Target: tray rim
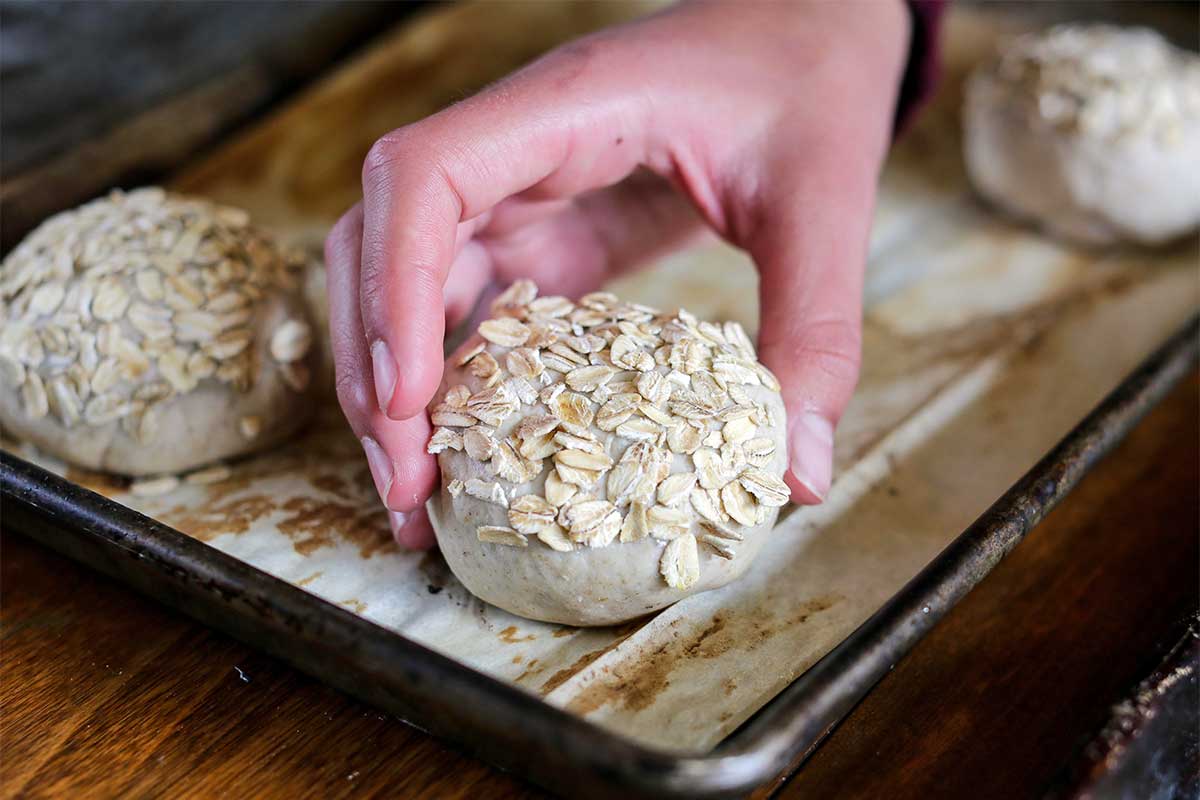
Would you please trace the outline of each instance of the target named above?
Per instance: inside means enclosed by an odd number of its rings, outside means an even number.
[[[505,770],[516,772],[547,788],[575,796],[724,797],[741,795],[795,769],[861,698],[963,597],[998,564],[1116,443],[1200,361],[1200,314],[1193,315],[997,500],[869,618],[714,749],[704,754],[675,754],[639,744],[560,709],[533,694],[467,666],[235,558],[166,525],[0,449],[0,498],[3,528],[35,540],[234,637]]]

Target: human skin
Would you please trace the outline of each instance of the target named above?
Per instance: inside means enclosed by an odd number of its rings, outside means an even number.
[[[567,44],[465,101],[383,136],[370,150],[363,167],[363,200],[343,216],[327,238],[328,290],[338,399],[365,452],[398,542],[410,548],[430,547],[434,540],[422,504],[437,486],[437,461],[424,451],[431,429],[425,410],[442,377],[444,332],[464,319],[486,287],[529,276],[548,294],[580,295],[618,274],[714,234],[749,252],[760,274],[760,358],[779,378],[788,415],[789,483],[795,503],[821,503],[831,486],[833,431],[855,387],[860,359],[863,267],[879,169],[890,141],[896,97],[908,49],[910,16],[901,0],[754,0],[747,2],[690,2]]]

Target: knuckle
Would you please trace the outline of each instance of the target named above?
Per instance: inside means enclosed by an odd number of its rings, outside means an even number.
[[[535,67],[545,71],[541,75],[549,80],[549,87],[558,92],[584,88],[593,84],[592,77],[611,73],[610,66],[614,44],[614,38],[602,31],[598,33],[571,41],[556,48],[546,55]]]
[[[833,317],[812,322],[807,327],[805,333],[806,339],[821,343],[828,348],[853,354],[857,358],[861,345],[861,325],[856,321],[852,321],[843,317]]]
[[[397,168],[417,161],[412,156],[416,146],[414,133],[411,125],[394,130],[375,141],[368,151],[364,160],[362,171],[362,183],[366,186],[386,181]]]
[[[803,326],[784,333],[779,337],[762,342],[762,349],[777,361],[783,359],[804,369],[820,373],[839,384],[853,386],[857,381],[861,366],[861,350],[862,340],[861,325],[842,316],[806,321]]]
[[[368,417],[370,411],[367,391],[364,382],[359,375],[351,371],[338,368],[335,372],[335,392],[343,412],[357,436],[360,432],[361,423]]]
[[[368,335],[379,314],[385,313],[389,307],[388,299],[389,295],[386,285],[386,269],[373,261],[370,267],[364,262],[359,293],[359,306],[364,326],[368,328]]]
[[[800,344],[803,353],[843,364],[857,372],[861,362],[861,326],[844,318],[832,318],[808,324],[802,332]]]
[[[839,385],[853,387],[857,382],[861,366],[861,326],[844,319],[831,319],[812,324],[805,329],[798,344],[800,363],[806,364],[808,368],[824,375]]]
[[[860,356],[857,351],[848,351],[840,349],[826,349],[815,346],[809,346],[804,349],[803,356],[813,370],[818,371],[840,384],[852,385],[857,382],[861,364]]]

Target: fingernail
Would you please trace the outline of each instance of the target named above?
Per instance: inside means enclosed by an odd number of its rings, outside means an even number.
[[[393,480],[393,469],[391,461],[385,452],[375,440],[368,436],[364,436],[361,441],[377,491],[386,505],[387,500]]]
[[[792,427],[789,443],[790,469],[794,478],[820,500],[824,500],[830,488],[832,476],[833,427],[830,421],[815,412],[805,412],[796,421]]]
[[[378,340],[371,346],[372,367],[377,400],[380,410],[386,415],[391,404],[397,382],[397,374],[395,362],[388,346],[383,340]]]
[[[399,544],[403,545],[401,538],[401,532],[408,520],[408,515],[402,512],[388,510],[388,517],[394,540]]]

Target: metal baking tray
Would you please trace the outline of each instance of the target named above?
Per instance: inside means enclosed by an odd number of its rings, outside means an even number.
[[[712,751],[702,755],[667,754],[624,739],[267,574],[182,533],[0,450],[0,498],[4,528],[30,537],[194,617],[496,765],[568,796],[717,798],[742,795],[796,768],[854,704],[1032,529],[1174,384],[1196,367],[1200,350],[1200,317],[1194,316],[923,570],[848,637]]]

